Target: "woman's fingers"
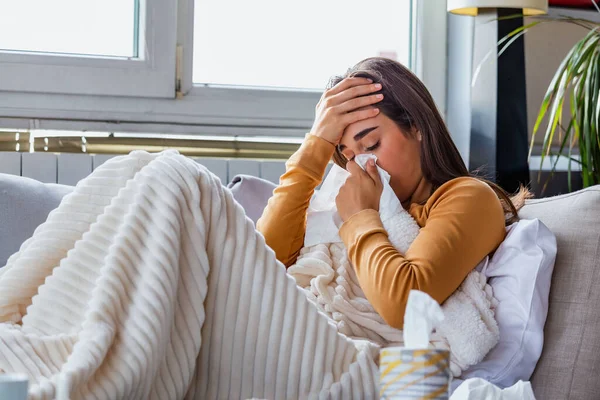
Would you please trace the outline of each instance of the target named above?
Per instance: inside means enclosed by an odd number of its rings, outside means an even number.
[[[367,162],[366,167],[366,171],[373,181],[376,187],[378,188],[382,187],[382,183],[379,174],[375,161],[371,159]]]
[[[377,108],[368,108],[366,109],[358,110],[343,114],[341,118],[344,122],[345,126],[365,119],[371,118],[377,115],[381,111]]]
[[[360,97],[351,99],[335,107],[339,113],[344,113],[359,109],[360,108],[368,106],[375,104],[379,102],[383,99],[383,94],[375,94],[373,95]]]
[[[351,174],[351,176],[357,177],[361,176],[365,177],[369,177],[372,182],[377,189],[382,189],[383,185],[381,181],[377,167],[373,160],[368,160],[365,166],[364,170],[354,161],[351,160],[347,162],[346,167],[347,171]]]
[[[315,108],[315,120],[311,129],[311,133],[316,136],[320,137],[333,144],[337,145],[347,125],[358,121],[376,116],[380,110],[368,107],[380,101],[384,97],[381,95],[368,95],[381,89],[381,85],[372,83],[371,79],[365,78],[351,77],[353,78],[346,78],[333,88],[325,91]]]
[[[349,78],[345,78],[332,88],[325,91],[325,95],[328,97],[338,94],[347,89],[355,86],[364,85],[372,83],[371,79],[359,77],[351,77]]]
[[[342,104],[350,100],[376,92],[380,90],[382,86],[378,82],[373,84],[362,84],[358,86],[354,86],[347,89],[339,93],[329,97],[328,100],[332,105],[337,105]]]

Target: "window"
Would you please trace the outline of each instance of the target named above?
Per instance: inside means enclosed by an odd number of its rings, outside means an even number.
[[[176,7],[174,2],[158,0],[107,0],[100,2],[78,0],[0,0],[0,76],[9,78],[0,80],[0,91],[72,94],[174,98],[175,85]]]
[[[0,14],[0,51],[59,53],[77,55],[89,55],[123,57],[137,57],[138,14],[136,9],[137,1],[107,0],[99,2],[76,0],[55,0],[51,1],[35,0],[14,1],[10,0],[0,0],[2,12]]]
[[[195,0],[193,81],[197,83],[314,89],[322,89],[331,75],[340,74],[361,59],[374,56],[383,56],[395,59],[408,65],[411,33],[411,1],[373,0],[368,3],[358,0],[307,0],[301,1],[259,0],[250,2],[245,0]]]
[[[433,82],[432,93],[438,102],[445,94],[445,2],[422,0],[377,0],[367,3],[356,0],[307,0],[300,2],[269,0],[108,0],[99,3],[86,0],[0,0],[0,128],[217,135],[228,136],[302,137],[312,124],[315,106],[329,77],[343,73],[360,59],[371,56],[387,56],[411,66],[426,83]]]

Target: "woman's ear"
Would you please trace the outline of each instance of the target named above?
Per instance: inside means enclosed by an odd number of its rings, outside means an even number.
[[[414,139],[415,137],[418,141],[422,141],[422,135],[420,131],[414,126],[412,126],[411,129],[413,136]]]

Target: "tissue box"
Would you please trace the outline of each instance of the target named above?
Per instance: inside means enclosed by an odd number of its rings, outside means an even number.
[[[451,376],[449,366],[449,350],[431,349],[414,350],[401,347],[390,347],[380,350],[380,399],[402,399],[406,400],[425,399],[449,399],[449,393]]]

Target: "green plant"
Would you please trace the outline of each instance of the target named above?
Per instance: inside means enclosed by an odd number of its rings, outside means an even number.
[[[542,148],[541,163],[549,156],[553,162],[550,178],[554,175],[559,157],[568,157],[568,180],[569,190],[572,190],[572,162],[580,165],[584,188],[600,183],[600,24],[589,20],[559,16],[534,17],[534,21],[515,30],[500,40],[498,45],[503,46],[498,53],[499,57],[510,44],[536,25],[553,21],[571,23],[583,27],[589,31],[568,53],[557,70],[542,101],[533,131],[529,152],[530,157],[534,145],[534,141],[546,116],[548,122],[544,135]],[[570,114],[566,128],[563,119],[563,105],[566,100]],[[560,146],[553,149],[554,138],[557,132]],[[579,152],[578,158],[573,154],[576,148]],[[545,181],[544,189],[549,182]]]

